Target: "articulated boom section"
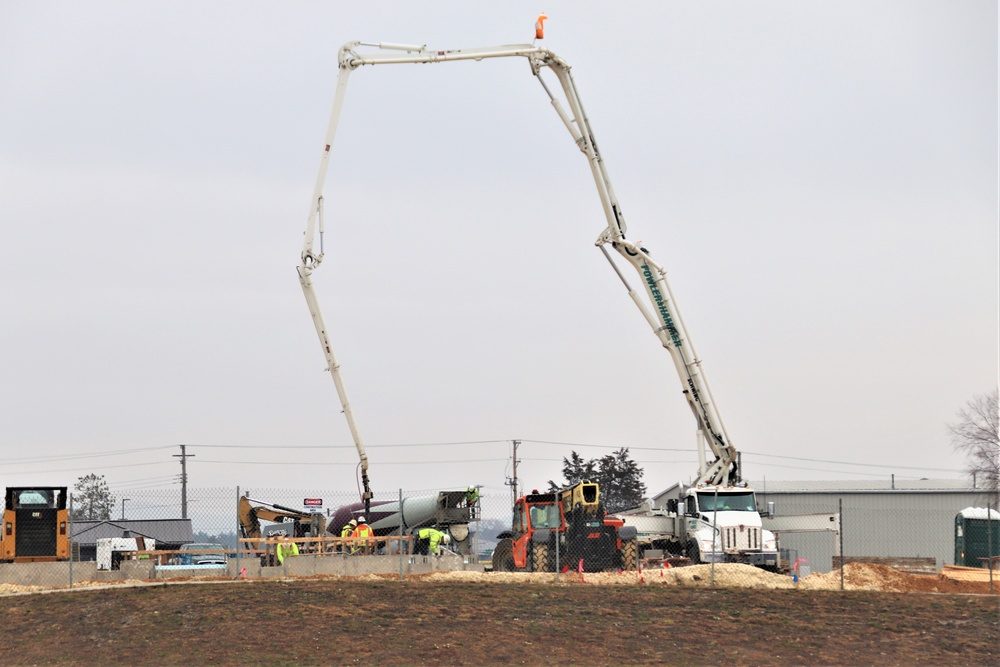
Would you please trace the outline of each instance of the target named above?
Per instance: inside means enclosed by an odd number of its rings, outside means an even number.
[[[568,521],[577,516],[596,517],[601,515],[601,509],[598,483],[582,482],[559,492],[559,499]]]
[[[628,241],[625,236],[627,226],[591,128],[567,66],[561,62],[549,64],[561,83],[574,118],[570,122],[553,97],[553,104],[576,142],[588,158],[608,224],[596,241],[661,343],[670,353],[682,382],[683,392],[698,424],[699,447],[709,446],[716,460],[709,466],[701,465],[696,483],[722,484],[739,482],[735,448],[731,444],[721,417],[716,410],[710,388],[679,313],[663,267],[652,260],[647,249]],[[608,243],[638,271],[655,316],[629,284],[604,247]]]
[[[711,484],[715,485],[734,484],[742,480],[737,465],[737,453],[730,440],[721,417],[715,407],[715,402],[699,359],[684,325],[668,282],[665,269],[650,258],[647,250],[620,237],[610,243],[639,273],[655,315],[651,312],[615,266],[615,270],[662,345],[670,354],[682,383],[684,395],[698,425],[699,447],[708,446],[716,459],[710,464],[701,463],[695,484]],[[612,261],[606,250],[602,247],[608,260]],[[598,240],[598,246],[605,242],[603,238]]]
[[[567,63],[551,51],[528,44],[453,50],[432,50],[423,45],[351,42],[342,47],[339,54],[340,71],[312,199],[298,273],[325,357],[360,457],[366,503],[372,497],[367,478],[368,461],[319,308],[311,276],[322,260],[323,210],[323,187],[349,76],[355,70],[366,65],[435,63],[508,57],[524,57],[549,98],[553,107],[575,143],[587,158],[608,225],[596,242],[626,287],[630,296],[662,344],[670,353],[682,382],[683,392],[698,424],[700,461],[698,483],[717,484],[734,483],[740,479],[735,452],[717,410],[699,360],[687,334],[666,278],[666,271],[650,258],[648,251],[625,238],[627,226]],[[629,285],[605,248],[608,243],[636,269],[645,288],[647,300],[642,299]],[[558,80],[568,109],[555,97],[540,74],[547,67]],[[715,458],[709,465],[704,462],[704,448],[707,444]],[[313,247],[317,230],[320,236],[319,252]],[[361,47],[377,49],[373,52],[363,52]]]

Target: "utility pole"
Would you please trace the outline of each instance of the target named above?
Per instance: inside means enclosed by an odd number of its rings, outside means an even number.
[[[181,455],[172,455],[175,457],[180,459],[182,470],[181,477],[182,493],[181,497],[182,513],[182,519],[188,519],[187,504],[187,484],[186,459],[195,456],[186,454],[186,445],[180,445],[181,451]]]
[[[513,495],[513,501],[512,506],[515,504],[519,496],[518,493],[518,486],[517,467],[518,463],[517,452],[520,441],[518,440],[512,440],[513,450],[513,477],[508,479],[506,483],[507,485],[512,487]]]

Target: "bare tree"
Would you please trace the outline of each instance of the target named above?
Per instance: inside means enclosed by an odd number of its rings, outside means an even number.
[[[1000,494],[1000,438],[998,438],[998,415],[1000,415],[1000,403],[998,403],[998,391],[995,387],[991,392],[976,396],[967,403],[965,408],[958,412],[958,421],[949,425],[952,446],[956,450],[966,455],[969,473],[975,477],[976,481],[995,495]]]

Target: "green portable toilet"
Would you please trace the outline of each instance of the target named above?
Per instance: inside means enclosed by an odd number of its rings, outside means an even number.
[[[955,518],[955,565],[987,568],[986,558],[993,556],[1000,556],[1000,512],[992,509],[970,507],[961,511]]]

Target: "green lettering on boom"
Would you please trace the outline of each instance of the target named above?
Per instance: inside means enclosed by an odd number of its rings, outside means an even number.
[[[673,321],[666,304],[666,300],[658,288],[653,273],[648,265],[642,265],[642,270],[650,292],[657,306],[661,318],[667,330],[672,341],[676,347],[680,347],[682,343],[679,333]]]

